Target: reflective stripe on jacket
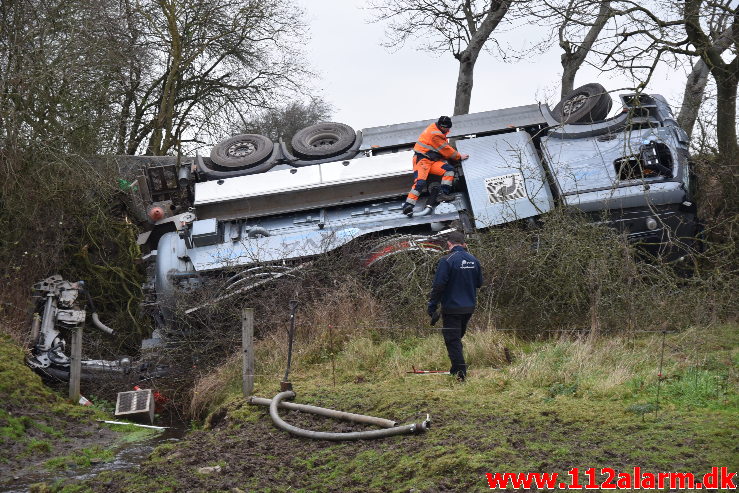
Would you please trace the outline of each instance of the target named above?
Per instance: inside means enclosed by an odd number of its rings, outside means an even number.
[[[444,159],[451,160],[459,160],[461,157],[460,153],[453,148],[449,143],[445,134],[437,127],[436,123],[431,123],[420,135],[417,142],[414,147],[414,151],[419,153],[426,154],[432,151],[441,155]]]

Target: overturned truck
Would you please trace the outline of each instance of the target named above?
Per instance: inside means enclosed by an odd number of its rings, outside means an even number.
[[[453,227],[468,233],[514,221],[532,221],[557,207],[576,210],[610,224],[654,254],[678,258],[692,248],[698,227],[691,187],[687,134],[679,127],[666,100],[658,94],[620,94],[622,109],[617,115],[607,118],[613,100],[599,84],[588,84],[576,89],[552,109],[543,103],[456,116],[449,137],[469,159],[457,164],[452,201],[438,203],[436,196],[438,184],[430,181],[411,218],[401,213],[404,199],[413,181],[412,148],[420,132],[435,119],[354,130],[340,123],[319,123],[296,133],[290,146],[258,135],[237,135],[216,145],[208,157],[157,158],[153,157],[126,158],[138,162],[140,172],[130,188],[142,220],[149,222],[148,230],[139,237],[149,278],[145,287],[161,327],[165,325],[180,288],[196,286],[209,276],[226,275],[231,282],[219,298],[224,299],[294,271],[315,257],[363,238],[377,238],[376,245],[365,254],[366,265],[407,249],[440,248],[443,233]],[[143,346],[157,345],[161,339],[160,329]]]
[[[155,163],[147,161],[134,185],[136,200],[152,227],[138,238],[150,270],[148,289],[163,307],[172,301],[178,288],[214,273],[230,273],[240,280],[228,296],[300,267],[300,261],[334,250],[360,237],[378,235],[384,238],[366,257],[367,265],[404,249],[435,248],[434,237],[453,226],[469,232],[510,222],[535,219],[556,207],[572,208],[612,225],[657,255],[679,256],[691,247],[698,225],[692,197],[687,135],[678,125],[666,100],[661,95],[621,94],[622,111],[608,119],[612,98],[599,84],[588,84],[576,89],[552,110],[544,103],[456,116],[449,136],[469,159],[457,164],[453,201],[437,203],[433,181],[410,218],[401,213],[403,201],[413,181],[412,148],[420,133],[432,120],[353,130],[339,123],[320,123],[299,131],[292,140],[292,150],[282,141],[275,143],[260,135],[237,135],[214,146],[209,158],[198,156]]]
[[[678,125],[666,100],[658,94],[620,94],[622,111],[608,119],[612,98],[599,84],[589,84],[575,90],[552,110],[544,103],[456,116],[449,136],[469,159],[457,164],[453,201],[437,203],[433,181],[409,218],[401,213],[403,201],[413,181],[412,149],[417,137],[432,120],[353,130],[339,123],[320,123],[299,131],[292,140],[292,148],[258,135],[238,135],[215,145],[209,157],[161,158],[162,162],[147,161],[132,190],[152,227],[138,238],[149,266],[149,291],[161,306],[171,302],[180,286],[189,285],[213,273],[231,273],[239,282],[225,297],[300,267],[300,261],[337,249],[358,238],[378,235],[384,238],[366,257],[367,265],[403,249],[436,248],[434,238],[452,226],[469,232],[514,221],[532,220],[559,206],[590,214],[594,220],[607,222],[656,254],[677,257],[689,249],[697,228],[696,210],[692,198],[687,135]]]

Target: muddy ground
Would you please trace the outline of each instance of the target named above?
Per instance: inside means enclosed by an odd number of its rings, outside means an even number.
[[[295,437],[275,428],[264,409],[247,408],[246,404],[232,409],[210,430],[193,431],[180,443],[160,446],[135,474],[105,473],[83,486],[97,492],[164,491],[208,492],[213,491],[401,491],[446,492],[489,491],[485,472],[566,472],[573,467],[608,467],[629,472],[636,465],[648,471],[673,471],[706,472],[714,465],[739,466],[738,434],[731,427],[731,415],[723,413],[706,414],[666,410],[660,419],[628,415],[611,402],[585,402],[575,399],[544,403],[505,399],[504,403],[484,397],[456,400],[452,392],[440,399],[421,400],[413,406],[399,405],[396,413],[387,410],[373,414],[409,422],[420,421],[426,415],[419,410],[430,409],[434,423],[429,433],[370,441],[342,442],[317,441]],[[373,427],[337,423],[322,417],[283,411],[284,420],[303,428],[331,431],[357,431]],[[340,408],[332,398],[322,404]]]

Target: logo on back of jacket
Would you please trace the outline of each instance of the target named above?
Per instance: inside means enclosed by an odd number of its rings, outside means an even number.
[[[471,269],[475,268],[475,262],[462,259],[461,265],[460,268],[465,269]]]

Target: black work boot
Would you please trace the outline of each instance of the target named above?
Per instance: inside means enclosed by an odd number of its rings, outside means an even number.
[[[455,200],[456,196],[450,193],[440,192],[437,196],[437,201],[440,202],[450,202]]]
[[[402,212],[403,214],[409,217],[413,216],[414,205],[407,202],[403,204]]]

